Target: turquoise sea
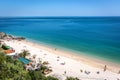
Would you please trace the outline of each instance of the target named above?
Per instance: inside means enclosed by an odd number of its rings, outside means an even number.
[[[0,18],[0,32],[5,32],[14,35],[19,36],[23,36],[27,38],[32,40],[50,45],[52,45],[60,48],[68,49],[74,51],[81,52],[86,55],[89,55],[99,57],[112,61],[119,63],[120,61],[120,17],[12,17],[7,18],[7,17],[5,18]]]

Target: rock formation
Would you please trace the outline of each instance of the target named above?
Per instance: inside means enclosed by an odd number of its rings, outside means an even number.
[[[0,32],[0,39],[7,39],[20,40],[25,40],[25,38],[23,37],[15,37],[11,35],[7,34],[4,32]]]

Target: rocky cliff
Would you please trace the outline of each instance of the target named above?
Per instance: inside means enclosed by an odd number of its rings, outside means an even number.
[[[0,32],[0,39],[8,39],[21,40],[25,40],[25,38],[23,37],[15,37],[11,35],[7,34],[4,32]]]

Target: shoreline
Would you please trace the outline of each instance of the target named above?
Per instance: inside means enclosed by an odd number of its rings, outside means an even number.
[[[106,64],[107,66],[107,70],[117,73],[118,73],[119,70],[120,72],[120,64],[115,63],[102,60],[99,59],[101,58],[96,59],[96,56],[94,59],[93,57],[88,55],[89,56],[85,55],[87,56],[83,55],[81,55],[74,52],[71,52],[58,49],[60,48],[56,49],[56,48],[52,46],[52,48],[49,44],[48,46],[46,45],[35,42],[33,42],[29,40],[25,40],[21,41],[21,42],[28,45],[33,46],[37,48],[38,48],[51,52],[53,54],[54,54],[66,57],[77,61],[81,61],[86,64],[97,68],[103,69]]]
[[[107,69],[113,72],[118,73],[119,70],[120,72],[120,63],[119,65],[116,61],[115,63],[112,61],[110,61],[104,58],[94,56],[88,55],[85,54],[84,56],[84,52],[82,52],[71,50],[70,49],[54,46],[53,47],[51,43],[51,45],[41,42],[37,41],[38,40],[34,40],[27,38],[26,39],[21,41],[22,42],[31,46],[36,45],[33,47],[41,48],[42,49],[50,52],[57,55],[64,56],[68,58],[74,59],[74,60],[78,61],[82,61],[86,64],[99,68],[102,68],[103,69],[105,65],[107,65]],[[21,37],[19,36],[13,35],[16,37]],[[57,49],[55,52],[56,47],[57,47]],[[77,53],[81,53],[82,54],[77,54]]]
[[[117,72],[119,71],[118,68],[116,66],[112,66],[109,70],[108,65],[109,65],[108,63],[106,64],[107,68],[105,71],[105,64],[101,63],[86,56],[82,56],[75,54],[71,52],[72,53],[63,50],[63,51],[54,48],[49,46],[44,46],[44,45],[33,42],[26,40],[19,41],[17,40],[9,40],[11,41],[4,40],[5,43],[14,49],[16,54],[18,54],[24,49],[29,51],[30,55],[25,58],[33,58],[33,56],[36,56],[35,61],[37,64],[41,60],[42,63],[46,61],[50,64],[46,65],[48,67],[52,69],[52,72],[45,76],[52,76],[56,77],[60,80],[65,80],[67,76],[68,77],[76,77],[83,80],[113,80],[120,79],[120,73]]]

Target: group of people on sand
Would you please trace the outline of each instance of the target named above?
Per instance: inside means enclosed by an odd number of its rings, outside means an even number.
[[[30,62],[30,63],[25,65],[26,70],[39,70],[41,68],[41,64],[39,63],[33,64],[35,63]]]
[[[26,64],[25,66],[26,70],[39,70],[41,67],[42,65],[39,60],[39,64],[37,61],[36,63],[36,55],[34,55],[31,57],[30,58],[30,54],[28,58],[28,55],[26,58],[30,59],[32,61],[28,63],[30,64]]]

